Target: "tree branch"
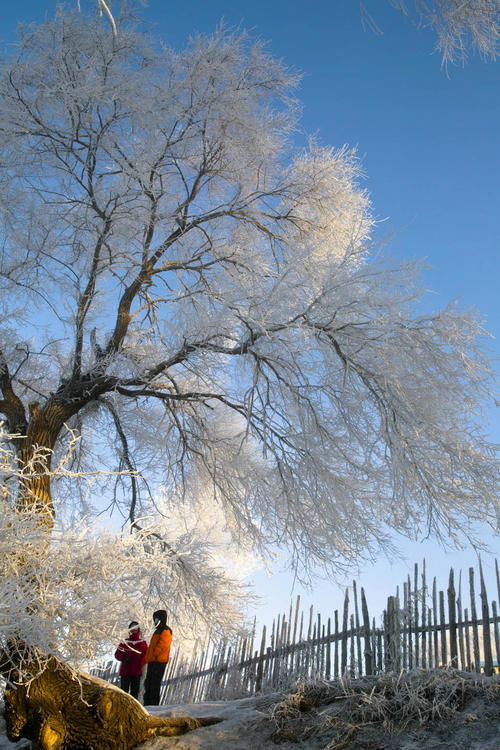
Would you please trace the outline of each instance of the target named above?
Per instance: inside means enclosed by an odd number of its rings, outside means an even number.
[[[0,348],[0,389],[4,397],[0,402],[0,412],[4,414],[7,418],[10,433],[24,435],[26,434],[27,424],[26,413],[25,408],[21,400],[14,391],[7,361],[4,352]]]
[[[100,401],[110,413],[113,419],[118,436],[122,445],[122,457],[128,470],[131,483],[132,497],[129,508],[129,518],[132,528],[136,523],[136,519],[135,514],[138,497],[138,492],[136,476],[136,470],[132,462],[127,437],[121,423],[119,415],[113,404],[109,399],[101,398]]]

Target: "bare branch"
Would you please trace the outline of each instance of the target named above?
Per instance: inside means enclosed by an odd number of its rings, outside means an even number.
[[[116,430],[122,446],[122,457],[129,474],[131,487],[132,496],[130,501],[129,512],[129,522],[131,527],[135,526],[137,520],[136,515],[136,511],[138,498],[137,477],[137,472],[132,462],[127,437],[121,423],[119,415],[113,404],[109,399],[101,398],[100,401],[112,415]]]

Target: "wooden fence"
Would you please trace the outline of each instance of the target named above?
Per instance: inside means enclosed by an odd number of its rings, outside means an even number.
[[[269,637],[266,625],[257,641],[255,631],[231,643],[220,643],[186,661],[178,652],[168,665],[162,688],[162,703],[182,703],[234,698],[285,689],[300,679],[320,678],[328,680],[347,675],[354,677],[416,668],[429,669],[445,666],[491,674],[498,669],[500,658],[500,620],[497,603],[500,599],[500,579],[497,559],[495,563],[497,600],[489,602],[481,564],[479,568],[479,607],[477,605],[474,569],[469,569],[468,583],[470,608],[464,607],[461,572],[457,579],[451,567],[446,592],[437,590],[436,577],[429,586],[424,560],[421,571],[416,563],[412,574],[394,596],[390,596],[379,627],[369,615],[365,593],[361,587],[359,598],[356,582],[346,590],[342,612],[335,610],[326,620],[311,607],[307,616],[300,610],[300,596],[287,615],[281,615],[273,622]],[[110,665],[94,672],[110,681],[118,683],[117,665]]]

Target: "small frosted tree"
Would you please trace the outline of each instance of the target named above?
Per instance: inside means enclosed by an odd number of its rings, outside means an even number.
[[[115,27],[75,13],[60,12],[52,22],[25,30],[14,56],[4,62],[0,84],[0,217],[3,237],[0,271],[0,403],[20,473],[14,510],[36,514],[44,560],[50,564],[52,534],[80,517],[111,515],[126,524],[136,548],[151,553],[147,535],[154,535],[166,563],[183,559],[160,517],[181,520],[180,505],[203,498],[224,521],[224,533],[262,556],[285,547],[298,574],[306,577],[316,565],[331,572],[380,548],[394,530],[412,536],[430,533],[459,539],[474,521],[494,522],[499,475],[496,454],[480,424],[481,410],[495,388],[492,373],[481,347],[484,334],[478,314],[452,305],[436,314],[418,314],[418,264],[392,265],[371,255],[372,219],[368,197],[358,185],[359,165],[353,152],[322,147],[313,140],[298,150],[294,140],[299,114],[294,92],[300,77],[243,34],[219,30],[211,37],[196,37],[179,53],[138,32],[122,18]],[[55,463],[66,449],[68,434],[79,436],[69,467],[75,476],[108,472],[89,494],[68,475],[51,482]],[[38,611],[42,588],[34,581],[28,611]],[[156,513],[159,520],[146,530],[142,519]],[[27,642],[29,654],[41,644]],[[154,591],[168,602],[168,591]]]

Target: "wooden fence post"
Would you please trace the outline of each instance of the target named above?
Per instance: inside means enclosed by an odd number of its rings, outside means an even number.
[[[448,663],[447,654],[447,644],[446,639],[445,618],[444,592],[440,590],[439,595],[439,604],[440,626],[441,654],[441,666],[445,667]]]
[[[338,610],[335,610],[334,613],[335,631],[334,632],[335,636],[334,647],[334,678],[337,678],[339,675],[339,621]]]
[[[414,666],[413,639],[412,625],[413,621],[412,595],[411,582],[410,574],[408,575],[407,582],[407,608],[406,615],[408,630],[408,664],[410,671]]]
[[[465,650],[464,643],[464,626],[462,608],[462,591],[461,570],[459,576],[459,588],[457,600],[458,625],[459,643],[460,659],[461,669],[466,670]]]
[[[495,601],[492,601],[492,607],[494,635],[496,651],[496,661],[497,671],[500,671],[500,632],[498,620],[497,606]]]
[[[426,583],[426,562],[424,557],[422,572],[422,668],[427,669],[427,638],[426,615],[427,611],[426,598],[426,592],[427,588]]]
[[[433,642],[432,644],[433,639],[432,612],[430,605],[427,609],[428,646],[428,668],[432,670],[433,658]]]
[[[435,576],[433,582],[433,590],[432,595],[433,609],[434,643],[434,664],[435,668],[439,668],[439,657],[438,634],[438,620],[437,597],[437,581]]]
[[[355,613],[356,644],[357,646],[358,675],[361,676],[363,673],[363,665],[361,645],[361,636],[358,604],[357,589],[356,582],[354,579],[353,584],[353,593]]]
[[[409,661],[408,656],[408,648],[410,641],[411,634],[409,633],[408,624],[408,610],[409,606],[408,583],[406,580],[403,584],[403,608],[402,612],[403,616],[402,624],[403,632],[403,640],[402,667],[407,670]]]
[[[480,576],[480,593],[482,608],[482,632],[484,663],[484,673],[490,677],[493,673],[493,660],[492,656],[490,622],[488,601],[484,578],[481,560],[479,564]]]
[[[386,662],[388,671],[400,671],[401,667],[401,650],[400,627],[400,614],[399,601],[398,597],[392,596],[388,598],[387,607],[387,636],[386,640],[387,646],[387,655]]]
[[[448,610],[449,628],[450,634],[449,638],[450,646],[450,662],[452,667],[457,668],[458,666],[457,630],[456,623],[456,594],[454,584],[454,571],[451,567],[449,577],[449,584],[447,592],[448,600]]]
[[[415,628],[415,666],[417,669],[420,665],[420,646],[418,629],[419,623],[419,611],[418,600],[419,596],[418,581],[418,565],[419,564],[415,563],[414,568],[414,606],[415,618],[414,622]]]
[[[330,680],[331,676],[331,619],[329,616],[327,623],[327,636],[326,657],[325,674],[326,680]]]
[[[495,559],[496,583],[497,581],[497,602],[500,607],[500,573],[499,568],[498,561],[499,560]]]
[[[348,621],[349,599],[349,591],[347,587],[346,590],[344,603],[343,620],[342,640],[341,661],[341,674],[342,678],[346,673],[347,669],[347,643]]]
[[[374,673],[374,669],[372,659],[372,651],[371,640],[370,623],[368,609],[363,586],[361,589],[361,600],[364,634],[365,648],[364,646],[365,666],[365,675],[371,675]]]
[[[355,615],[351,614],[350,619],[351,630],[350,651],[350,675],[353,679],[355,676],[355,629],[354,616]]]
[[[478,625],[476,608],[474,584],[474,570],[471,566],[469,569],[469,580],[471,604],[471,616],[473,640],[473,653],[474,661],[473,668],[475,672],[480,672],[481,668],[480,663],[480,655],[479,642]]]
[[[262,686],[264,665],[265,654],[266,632],[266,626],[264,625],[263,627],[259,658],[257,666],[256,689],[257,694],[262,690]]]
[[[375,620],[373,620],[373,632],[376,637],[377,659],[377,673],[381,673],[383,670],[383,659],[382,636],[382,631],[375,628]]]

